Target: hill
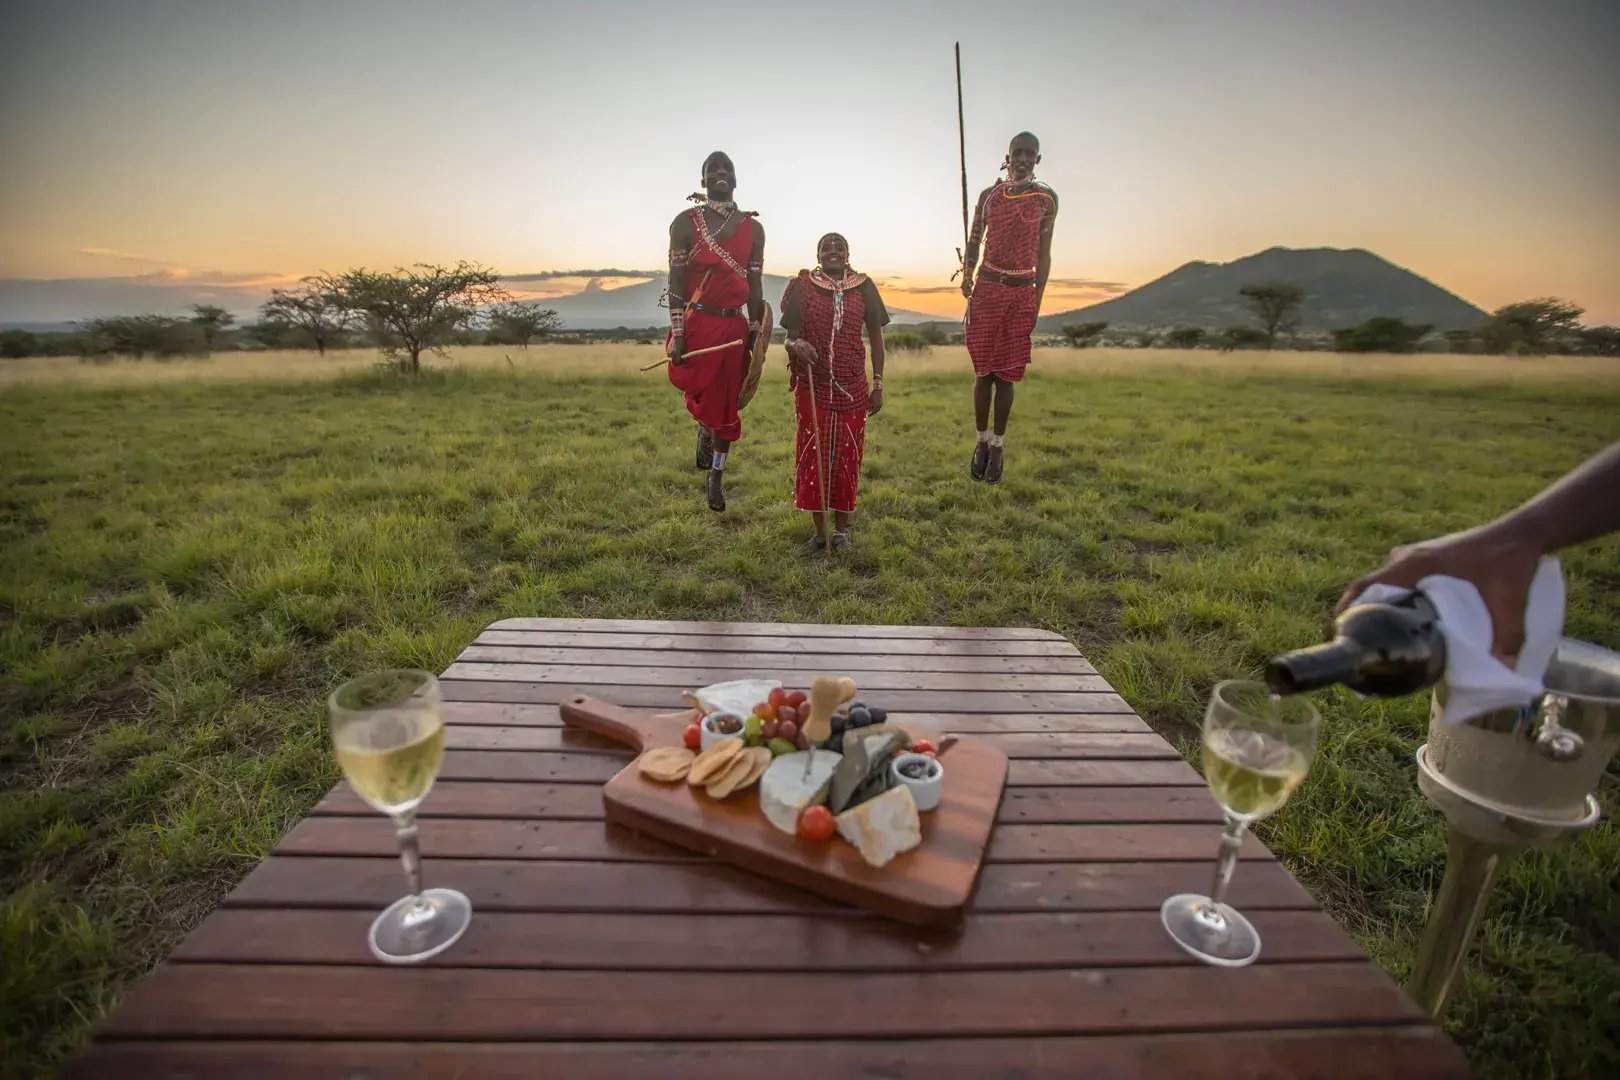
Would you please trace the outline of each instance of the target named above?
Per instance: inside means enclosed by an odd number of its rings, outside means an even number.
[[[661,326],[668,322],[667,312],[659,306],[659,299],[664,290],[667,275],[659,275],[650,281],[614,289],[603,289],[592,284],[575,294],[547,299],[540,302],[558,311],[566,328],[586,330],[625,327]],[[766,273],[763,278],[764,297],[776,311],[789,278]],[[891,320],[895,323],[914,323],[930,320],[937,317],[891,307]]]
[[[1252,320],[1238,292],[1246,283],[1289,282],[1302,286],[1307,297],[1299,315],[1302,331],[1327,331],[1352,326],[1374,316],[1392,316],[1444,330],[1474,328],[1486,318],[1486,312],[1426,279],[1367,250],[1274,248],[1228,263],[1190,262],[1166,275],[1121,296],[1084,308],[1041,318],[1037,330],[1057,333],[1065,323],[1105,321],[1113,328],[1157,329],[1184,326],[1216,330],[1233,325],[1246,325]]]

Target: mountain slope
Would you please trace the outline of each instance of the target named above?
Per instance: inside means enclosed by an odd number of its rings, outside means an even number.
[[[540,300],[544,306],[556,309],[568,329],[610,329],[621,326],[634,328],[663,325],[668,321],[667,311],[658,305],[668,275],[660,275],[650,281],[609,290],[589,286],[577,294]],[[763,277],[763,296],[779,317],[780,299],[790,278],[766,273]],[[890,307],[890,316],[893,323],[912,323],[930,320],[938,317]]]
[[[1392,316],[1444,330],[1476,327],[1487,313],[1427,280],[1366,250],[1273,248],[1226,264],[1191,262],[1131,292],[1099,304],[1042,318],[1037,329],[1056,333],[1064,324],[1106,320],[1112,327],[1137,328],[1199,327],[1211,330],[1252,322],[1238,290],[1245,284],[1291,282],[1304,288],[1307,297],[1299,313],[1301,330],[1325,331],[1352,326],[1374,316]]]

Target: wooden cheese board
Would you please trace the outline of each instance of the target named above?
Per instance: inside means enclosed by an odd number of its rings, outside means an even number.
[[[866,863],[854,847],[842,842],[815,844],[791,836],[772,826],[761,811],[757,786],[719,801],[685,783],[663,784],[641,775],[634,761],[604,784],[603,799],[608,820],[661,840],[833,899],[914,925],[947,926],[959,922],[974,889],[1007,776],[1007,756],[984,741],[961,736],[941,760],[946,774],[939,808],[921,815],[922,842],[879,869]],[[564,722],[622,743],[639,752],[656,747],[679,747],[690,715],[654,715],[630,710],[588,697],[577,697],[559,706]],[[915,737],[939,741],[939,731],[896,715],[893,721]]]

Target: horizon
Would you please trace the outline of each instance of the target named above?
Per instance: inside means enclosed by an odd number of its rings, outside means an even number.
[[[1041,175],[1063,199],[1044,315],[1099,303],[1194,262],[1225,263],[1275,247],[1367,249],[1484,309],[1548,294],[1586,307],[1588,323],[1620,323],[1620,148],[1600,137],[1620,116],[1620,83],[1605,66],[1620,11],[1599,1],[1569,0],[1537,7],[1444,0],[1411,11],[1398,4],[1161,3],[1081,15],[1054,3],[1011,4],[992,26],[979,5],[895,3],[864,12],[861,37],[802,19],[800,9],[768,4],[750,15],[759,84],[703,113],[652,107],[682,86],[656,58],[682,48],[677,24],[645,16],[665,9],[629,2],[551,12],[492,2],[467,19],[424,4],[208,5],[180,1],[143,6],[19,4],[0,54],[0,116],[9,150],[0,189],[8,236],[0,251],[0,321],[43,322],[51,289],[124,287],[155,298],[189,296],[245,313],[266,290],[321,270],[469,260],[495,267],[523,299],[573,296],[592,279],[611,289],[661,271],[665,234],[709,149],[728,149],[739,165],[739,203],[762,212],[769,274],[794,274],[829,227],[851,236],[855,264],[878,280],[891,307],[958,318],[963,304],[951,274],[962,231],[952,42],[962,41],[970,190],[990,182],[1008,136],[1027,127],[1042,137]],[[827,102],[829,85],[847,97],[842,114]],[[427,136],[400,154],[400,135]]]

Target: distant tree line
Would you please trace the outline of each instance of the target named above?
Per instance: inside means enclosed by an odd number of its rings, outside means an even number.
[[[563,324],[558,313],[537,303],[517,301],[501,286],[498,274],[478,264],[462,262],[454,266],[423,264],[387,271],[351,270],[339,275],[322,273],[303,278],[295,287],[274,290],[254,321],[238,327],[234,316],[218,305],[193,305],[188,316],[155,315],[115,316],[86,320],[67,332],[0,331],[0,357],[75,355],[90,361],[160,359],[205,356],[220,350],[312,349],[324,355],[328,349],[369,346],[379,349],[388,363],[410,373],[420,369],[422,355],[451,345],[496,344],[524,347],[556,333]]]
[[[1201,327],[1177,327],[1166,330],[1120,331],[1106,336],[1107,322],[1074,323],[1061,327],[1065,342],[1080,349],[1100,344],[1187,349],[1272,349],[1285,335],[1291,348],[1328,349],[1339,352],[1415,353],[1420,351],[1502,355],[1591,355],[1620,357],[1620,327],[1581,325],[1584,308],[1553,296],[1501,306],[1476,328],[1435,333],[1432,325],[1409,323],[1397,317],[1377,316],[1319,337],[1298,334],[1299,314],[1308,297],[1300,285],[1284,282],[1246,284],[1239,291],[1254,325],[1231,326],[1215,332]]]

